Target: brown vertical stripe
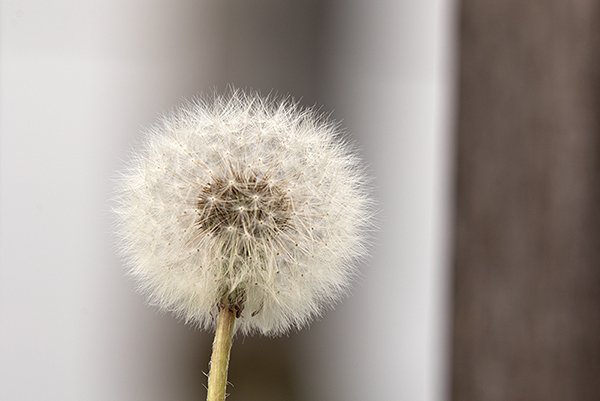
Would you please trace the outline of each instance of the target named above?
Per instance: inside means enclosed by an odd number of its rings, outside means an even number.
[[[456,401],[593,401],[600,400],[600,24],[600,3],[596,0],[465,0],[461,3],[460,24],[459,112],[458,116],[453,356],[452,361],[452,399]]]

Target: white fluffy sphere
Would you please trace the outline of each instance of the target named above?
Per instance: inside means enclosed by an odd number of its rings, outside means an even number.
[[[117,198],[118,232],[130,272],[152,303],[204,328],[212,327],[219,308],[229,308],[237,313],[237,328],[246,333],[281,334],[292,328],[300,328],[341,297],[355,273],[356,259],[365,253],[365,232],[370,220],[370,199],[367,192],[364,172],[356,156],[338,136],[336,125],[325,121],[313,111],[300,109],[295,103],[285,100],[278,101],[235,92],[227,97],[217,97],[209,102],[196,101],[181,108],[148,132],[144,145],[135,153],[120,182]]]

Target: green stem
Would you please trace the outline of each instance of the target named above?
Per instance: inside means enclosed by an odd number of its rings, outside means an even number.
[[[228,367],[234,327],[235,323],[235,313],[227,307],[223,307],[219,313],[214,340],[209,373],[207,401],[224,401],[226,394]]]

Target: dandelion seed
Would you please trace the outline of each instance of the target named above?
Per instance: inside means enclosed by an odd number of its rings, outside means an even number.
[[[215,326],[215,317],[223,307],[237,312],[236,329],[245,334],[256,332],[268,335],[279,335],[304,326],[343,295],[355,273],[356,259],[365,254],[365,229],[370,223],[370,201],[365,184],[366,178],[358,158],[340,138],[336,124],[328,122],[312,110],[305,110],[289,100],[276,100],[236,92],[208,101],[192,102],[181,108],[148,132],[145,143],[133,156],[119,186],[117,212],[123,252],[131,274],[152,303],[208,330]]]

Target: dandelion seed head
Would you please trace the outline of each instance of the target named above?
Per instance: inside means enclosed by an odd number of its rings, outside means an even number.
[[[151,303],[203,328],[212,328],[219,308],[229,308],[237,313],[237,330],[273,335],[283,334],[293,328],[301,328],[341,298],[355,275],[357,260],[365,254],[366,231],[371,221],[371,204],[364,171],[357,156],[339,136],[337,125],[327,121],[313,110],[301,108],[290,100],[277,100],[235,91],[229,95],[191,102],[178,109],[147,132],[144,144],[134,154],[119,183],[116,209],[121,249],[129,270]]]

